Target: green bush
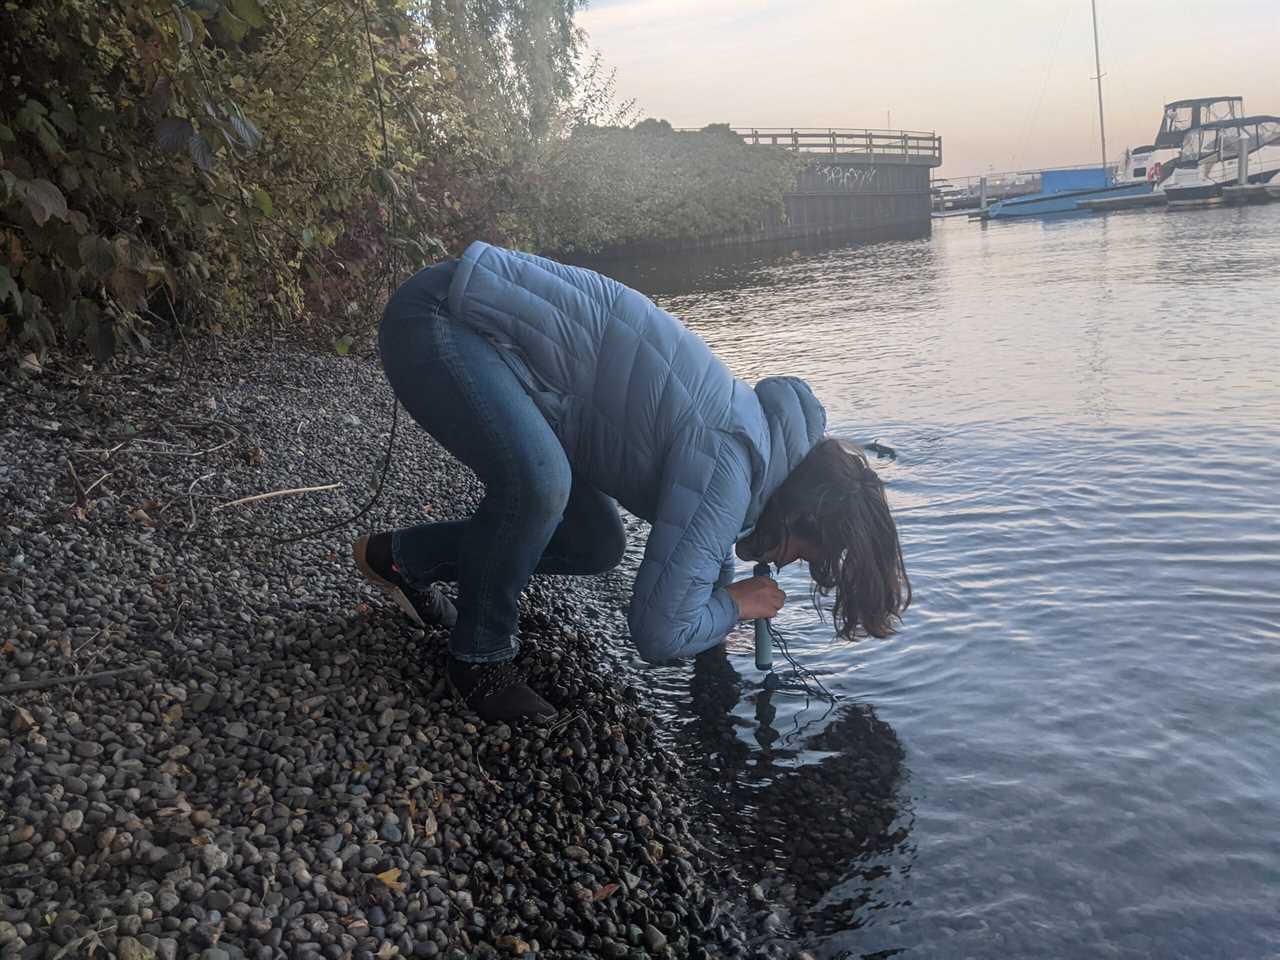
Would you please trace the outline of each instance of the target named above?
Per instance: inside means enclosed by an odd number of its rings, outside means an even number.
[[[725,125],[711,125],[699,131],[676,131],[664,120],[647,119],[630,127],[579,126],[554,152],[547,174],[548,186],[538,195],[546,204],[532,219],[541,246],[566,252],[593,253],[612,246],[645,242],[676,242],[752,233],[783,211],[783,193],[793,181],[800,161],[784,149],[747,145]]]
[[[28,6],[9,0],[0,10],[0,343],[43,352],[54,344],[85,345],[101,360],[121,345],[146,347],[148,332],[159,322],[206,326],[323,322],[348,331],[375,314],[392,278],[479,238],[551,252],[590,251],[638,240],[672,240],[749,230],[780,203],[793,161],[782,152],[745,147],[725,128],[680,134],[658,120],[627,127],[597,58],[580,65],[583,38],[572,22],[579,0],[45,0]]]
[[[485,162],[482,128],[460,102],[458,70],[431,52],[430,20],[418,8],[393,0],[343,2],[232,0],[114,3],[91,0],[48,0],[26,9],[9,2],[0,14],[0,56],[7,79],[0,116],[0,336],[48,345],[60,336],[84,340],[103,358],[119,339],[143,344],[147,320],[172,312],[210,324],[296,318],[310,307],[330,313],[356,310],[378,293],[383,250],[391,243],[410,267],[442,254],[450,230],[472,229],[449,186]]]

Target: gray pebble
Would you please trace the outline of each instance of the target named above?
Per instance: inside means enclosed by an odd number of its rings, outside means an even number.
[[[652,924],[645,924],[643,931],[643,940],[646,948],[652,951],[658,951],[667,945],[667,938],[657,927]]]
[[[124,936],[119,938],[116,947],[116,955],[119,960],[155,960],[156,956],[155,951],[146,947],[137,939],[131,936]]]

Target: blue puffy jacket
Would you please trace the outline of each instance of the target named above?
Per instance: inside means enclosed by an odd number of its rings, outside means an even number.
[[[754,390],[732,376],[701,339],[640,293],[592,271],[477,242],[470,245],[456,267],[449,293],[449,313],[491,339],[547,418],[578,475],[653,525],[630,606],[629,627],[642,656],[650,660],[693,655],[719,643],[738,619],[737,606],[724,587],[733,579],[733,544],[752,529],[768,497],[824,434],[825,412],[804,380],[787,377],[765,378]]]

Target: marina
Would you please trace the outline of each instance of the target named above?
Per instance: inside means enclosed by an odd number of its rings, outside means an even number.
[[[1152,207],[1178,207],[1271,202],[1280,192],[1268,188],[1280,169],[1280,117],[1268,115],[1245,116],[1242,96],[1199,97],[1166,102],[1157,134],[1151,143],[1127,149],[1120,163],[1108,162],[1096,0],[1091,2],[1099,142],[1101,162],[1097,167],[1066,167],[991,177],[966,178],[970,189],[958,191],[951,181],[934,182],[934,217],[946,217],[951,211],[970,210],[970,219],[983,220],[1038,217]]]
[[[1106,212],[1144,208],[1176,208],[1271,203],[1280,197],[1280,117],[1272,115],[1244,116],[1242,97],[1209,97],[1175,101],[1165,104],[1161,126],[1153,143],[1128,149],[1119,163],[1093,167],[1073,167],[934,181],[934,219],[963,215],[980,220]]]

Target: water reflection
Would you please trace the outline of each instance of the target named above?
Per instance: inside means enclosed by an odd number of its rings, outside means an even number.
[[[688,718],[675,736],[676,748],[706,775],[702,780],[712,814],[722,820],[722,835],[732,838],[734,860],[751,876],[766,880],[781,900],[799,908],[791,919],[798,932],[846,929],[859,923],[858,912],[873,896],[869,889],[858,889],[842,900],[826,896],[833,887],[865,871],[859,861],[882,850],[900,847],[906,835],[898,809],[904,754],[895,732],[867,703],[824,704],[812,700],[797,709],[795,693],[746,682],[722,647],[696,657],[689,683]],[[809,912],[822,898],[823,910]],[[750,716],[744,716],[739,705],[750,707]]]
[[[849,241],[818,238],[787,240],[647,256],[629,256],[605,258],[581,258],[575,261],[655,297],[678,294],[724,292],[732,297],[753,286],[774,267],[827,251],[857,249],[870,250],[883,249],[888,242],[927,240],[930,234],[929,226],[883,230],[873,240],[852,246]]]

